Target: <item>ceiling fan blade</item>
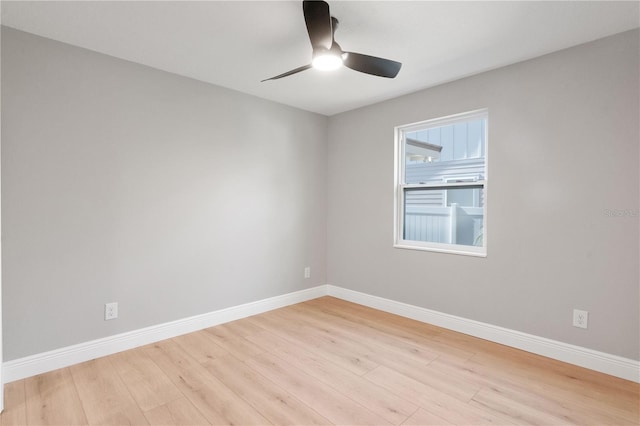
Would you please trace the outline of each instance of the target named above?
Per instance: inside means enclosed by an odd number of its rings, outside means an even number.
[[[352,52],[345,52],[343,56],[343,64],[347,67],[357,71],[377,76],[389,78],[394,78],[400,70],[402,63],[386,59]]]
[[[323,1],[317,1],[303,0],[303,10],[306,26],[313,49],[320,48],[327,50],[331,48],[333,38],[332,23],[328,4]]]
[[[312,67],[312,65],[308,64],[289,71],[281,74],[261,81],[262,82],[270,80],[274,80],[289,76],[300,72],[308,69]]]

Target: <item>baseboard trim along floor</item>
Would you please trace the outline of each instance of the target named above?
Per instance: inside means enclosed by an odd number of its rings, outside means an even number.
[[[331,285],[328,285],[327,294],[348,301],[434,325],[519,349],[628,380],[640,383],[640,362],[610,354],[517,331],[427,309]]]
[[[243,318],[327,295],[327,285],[315,287],[269,298],[219,310],[186,318],[115,335],[9,361],[3,363],[3,382],[7,383],[90,360],[142,346]]]
[[[99,339],[9,361],[3,363],[3,381],[7,383],[68,366],[221,324],[327,295],[405,317],[509,346],[632,381],[640,383],[640,362],[633,360],[549,339],[443,313],[331,285],[322,285],[311,288],[183,319]]]

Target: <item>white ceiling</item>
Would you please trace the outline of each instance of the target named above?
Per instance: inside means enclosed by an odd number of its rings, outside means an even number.
[[[261,97],[325,115],[331,115],[600,38],[640,26],[639,2],[589,1],[484,2],[375,1],[329,1],[332,14],[341,21],[335,37],[344,50],[384,57],[402,62],[403,68],[395,79],[377,78],[344,68],[330,73],[310,70],[279,80],[260,83],[261,80],[309,63],[311,53],[300,1],[139,1],[42,1],[5,1],[1,3],[3,25]]]

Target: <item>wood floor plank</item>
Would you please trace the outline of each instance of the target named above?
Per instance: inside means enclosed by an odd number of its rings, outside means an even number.
[[[482,355],[473,358],[467,363],[485,375],[513,383],[520,383],[541,393],[545,393],[552,388],[553,394],[563,399],[583,404],[591,408],[601,407],[606,411],[615,411],[615,415],[636,422],[640,419],[640,403],[640,385],[600,373],[596,373],[611,382],[608,386],[591,382],[590,379],[595,372],[588,371],[584,377],[579,367],[563,363],[558,367],[554,365],[559,361],[549,360],[549,369],[544,368],[544,358],[538,356],[530,357],[534,354],[522,354],[515,350],[507,356],[502,357]],[[625,382],[622,388],[618,388],[620,382]]]
[[[217,344],[211,334],[203,330],[176,337],[171,339],[180,345],[183,349],[189,353],[200,363],[210,359],[214,359],[228,354],[229,352]]]
[[[347,361],[362,371],[367,372],[377,367],[379,363],[374,361],[375,354],[372,349],[361,343],[339,335],[324,332],[313,327],[297,325],[295,330],[288,330],[287,334],[294,337],[300,342],[306,342],[312,347],[314,351],[328,358],[333,358],[338,357]]]
[[[163,371],[207,420],[210,424],[269,424],[266,418],[259,413],[211,374],[191,356],[172,340],[168,340],[144,347],[144,351]]]
[[[316,316],[312,313],[307,312],[297,305],[287,311],[287,316],[295,319],[297,324],[303,324],[320,330],[325,334],[333,339],[353,340],[361,343],[361,351],[367,354],[367,358],[374,362],[387,366],[412,377],[461,400],[467,402],[481,387],[472,382],[449,375],[436,368],[429,368],[429,364],[438,357],[435,353],[421,350],[417,345],[401,341],[372,337],[381,335],[358,326],[354,328],[349,324],[345,324],[337,318],[329,316]]]
[[[301,370],[318,380],[332,387],[337,391],[342,393],[376,414],[384,418],[392,424],[400,424],[416,411],[417,406],[378,386],[372,384],[362,377],[342,368],[319,356],[290,344],[286,341],[268,332],[264,332],[248,337],[254,342],[282,359],[288,364]]]
[[[238,320],[227,323],[225,323],[225,327],[236,335],[242,337],[247,337],[253,334],[261,332],[262,328],[257,325],[252,321],[248,318]],[[254,318],[259,318],[259,316],[254,316]]]
[[[436,369],[447,376],[470,382],[482,387],[500,389],[514,396],[519,394],[521,399],[536,399],[545,400],[540,404],[550,406],[555,403],[560,404],[565,417],[579,424],[592,424],[591,419],[609,419],[600,421],[601,425],[610,423],[615,424],[639,423],[637,415],[618,407],[619,401],[614,404],[605,401],[611,397],[596,399],[581,392],[569,391],[540,378],[549,372],[540,372],[537,376],[514,374],[510,373],[508,363],[498,366],[486,366],[472,359],[462,362],[453,359],[439,358],[431,363],[425,370]],[[588,413],[588,417],[580,416],[580,413]],[[511,354],[505,351],[505,356],[510,356]],[[618,398],[622,395],[617,394]]]
[[[86,415],[90,425],[108,424],[147,424],[145,417],[126,387],[115,370],[109,358],[101,358],[69,367]]]
[[[448,374],[445,372],[430,364],[418,371],[405,363],[399,363],[399,365],[394,365],[392,368],[396,371],[409,376],[413,379],[421,382],[443,393],[465,402],[470,401],[473,396],[482,388],[475,383],[457,376]]]
[[[444,419],[421,408],[419,408],[413,415],[402,424],[404,426],[428,426],[432,425],[436,426],[451,425],[453,424]]]
[[[56,370],[25,379],[27,424],[62,424],[71,425],[88,424],[79,396],[68,368]]]
[[[5,395],[4,410],[0,416],[2,426],[24,425],[27,424],[26,409],[26,399],[25,380],[18,380],[5,385],[4,393]]]
[[[488,424],[503,424],[508,423],[497,412],[493,413],[489,410],[479,409],[457,399],[449,396],[423,383],[383,366],[381,366],[363,376],[373,383],[386,388],[397,395],[414,403],[433,414],[443,418],[450,423],[475,425]]]
[[[148,356],[164,373],[183,394],[188,391],[193,391],[198,390],[206,386],[207,382],[206,372],[200,364],[176,342],[172,339],[141,347],[140,350]]]
[[[494,354],[501,356],[510,350],[514,350],[514,349],[504,345],[494,343],[484,339],[453,331],[444,329],[439,333],[435,334],[432,338],[433,341],[450,347],[454,347],[465,351],[472,352],[475,354],[479,353]]]
[[[412,343],[363,325],[349,321],[337,316],[327,314],[315,309],[310,309],[305,305],[293,305],[287,312],[289,317],[295,318],[297,322],[302,322],[327,334],[359,342],[370,350],[374,348],[373,352],[376,357],[385,356],[392,359],[399,359],[427,364],[438,357],[438,353],[426,350],[423,346]]]
[[[262,353],[262,349],[254,345],[243,337],[234,332],[234,327],[225,324],[205,329],[205,332],[209,333],[216,344],[223,348],[235,356],[240,359],[245,359],[253,356]]]
[[[210,424],[202,415],[186,398],[182,397],[175,400],[154,408],[144,413],[145,416],[150,425],[205,425]]]
[[[470,403],[475,406],[490,407],[495,411],[506,413],[513,418],[526,419],[526,423],[535,423],[540,424],[545,423],[587,425],[637,425],[638,421],[632,421],[616,415],[618,413],[610,411],[605,412],[596,407],[577,404],[573,401],[568,401],[556,393],[554,389],[548,389],[547,394],[539,394],[525,387],[499,386],[485,387],[475,395]]]
[[[143,413],[137,405],[132,404],[119,411],[105,416],[104,420],[95,424],[109,425],[107,426],[120,425],[141,426],[149,424]]]
[[[250,405],[217,379],[212,378],[208,380],[206,385],[197,390],[189,390],[185,392],[185,396],[212,425],[266,425],[271,423]]]
[[[343,316],[353,321],[364,323],[374,328],[378,328],[382,331],[387,330],[395,330],[396,333],[410,333],[415,335],[432,337],[438,335],[445,329],[408,318],[382,311],[329,296],[323,297],[304,302],[304,304],[311,305],[336,315]]]
[[[264,353],[246,361],[248,365],[296,397],[333,423],[338,424],[361,425],[374,425],[391,424],[385,420],[329,386],[317,381],[302,371],[292,366],[277,356],[268,353]]]
[[[520,371],[526,370],[532,375],[543,373],[550,378],[554,377],[557,382],[561,382],[573,389],[578,388],[596,392],[600,395],[617,393],[621,396],[636,399],[640,391],[640,384],[614,377],[581,367],[513,348],[496,345],[502,347],[502,352],[498,354],[494,353],[477,353],[474,357],[475,361],[495,364],[500,363],[509,367],[518,367]]]
[[[212,374],[274,424],[283,425],[326,425],[332,423],[322,416],[244,363],[231,356],[207,361],[204,365]]]
[[[469,360],[462,361],[457,359],[453,359],[444,357],[440,357],[432,362],[425,368],[430,371],[435,370],[452,378],[458,380],[463,380],[467,382],[472,383],[478,388],[501,385],[510,385],[517,386],[520,382],[512,380],[509,376],[504,376],[493,375],[485,369]]]
[[[110,357],[112,364],[134,399],[142,411],[146,411],[174,400],[182,397],[182,393],[178,389],[157,365],[140,350],[136,349],[119,353]]]
[[[362,306],[330,297],[324,297],[305,302],[311,306],[322,311],[371,328],[377,331],[421,346],[424,350],[448,357],[454,357],[464,360],[471,358],[475,353],[452,345],[444,344],[434,339],[443,329],[402,317]]]
[[[586,393],[599,397],[616,394],[627,401],[638,399],[640,391],[640,384],[614,377],[591,370],[513,348],[505,348],[501,354],[491,353],[478,353],[471,359],[475,362],[488,366],[503,365],[510,374],[516,374],[520,376],[535,377],[543,373],[544,381],[553,382],[573,391],[582,389]]]
[[[483,388],[474,397],[470,405],[484,409],[488,409],[495,413],[506,420],[515,424],[526,425],[563,425],[578,424],[571,421],[560,416],[556,416],[552,414],[538,409],[528,404],[513,400],[510,396],[495,389]]]
[[[362,375],[378,366],[378,364],[368,359],[370,352],[364,352],[355,348],[351,344],[351,352],[348,341],[346,347],[344,341],[333,340],[322,335],[322,333],[309,327],[302,327],[295,323],[287,319],[269,312],[265,314],[261,315],[259,325],[265,329],[309,351],[316,353],[329,360],[358,375]]]

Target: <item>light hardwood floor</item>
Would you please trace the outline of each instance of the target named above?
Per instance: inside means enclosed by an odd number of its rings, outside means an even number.
[[[639,384],[620,379],[336,299],[325,297],[306,302],[8,384],[5,389],[5,410],[1,417],[3,425],[43,424],[50,425],[101,424],[222,424],[245,425],[255,424],[436,425],[461,424],[620,425],[639,424]]]

